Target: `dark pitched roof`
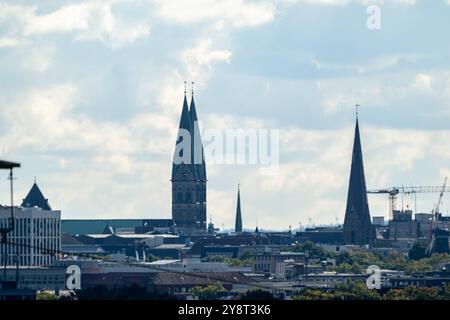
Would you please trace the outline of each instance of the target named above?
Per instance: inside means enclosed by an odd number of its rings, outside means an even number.
[[[46,199],[41,191],[35,182],[32,187],[28,194],[23,201],[21,206],[25,208],[29,208],[38,207],[42,209],[43,210],[51,210],[51,208],[49,204],[48,203],[48,199]]]
[[[113,227],[108,225],[108,226],[105,227],[102,233],[103,234],[115,234],[114,229]]]
[[[186,130],[189,132],[191,140],[190,163],[185,162],[184,164],[187,165],[187,169],[192,173],[193,178],[203,181],[206,181],[206,167],[204,159],[204,152],[199,128],[198,121],[194,98],[192,96],[191,100],[190,109],[188,106],[186,95],[184,97],[182,111],[176,145],[182,142],[181,130]],[[172,179],[175,177],[178,170],[182,165],[174,162],[172,168]],[[174,154],[174,161],[177,156],[182,157],[184,150],[179,150],[180,154]],[[193,139],[198,136],[197,140]]]
[[[61,245],[83,245],[82,243],[73,236],[63,232],[61,234]]]
[[[193,136],[192,123],[187,101],[186,95],[184,95],[183,105],[180,119],[179,128],[179,132],[178,130],[176,145],[182,143],[184,136],[182,132],[185,130],[188,131],[191,137]],[[181,149],[178,154],[174,153],[174,159],[172,167],[172,178],[174,178],[179,168],[184,165],[189,165],[186,167],[190,170],[195,177],[195,168],[191,164],[184,162],[183,164],[175,163],[175,157],[181,157],[182,160],[184,160],[183,158],[185,150]],[[190,149],[191,155],[189,160],[192,164],[192,152]]]

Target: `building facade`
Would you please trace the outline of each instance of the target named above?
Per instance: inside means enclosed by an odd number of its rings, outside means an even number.
[[[57,210],[52,210],[48,202],[35,182],[30,191],[23,201],[21,207],[14,207],[14,230],[7,235],[8,244],[1,246],[0,253],[0,264],[10,266],[48,266],[58,259],[61,248],[61,212]],[[0,225],[4,226],[9,223],[11,216],[11,207],[0,206]]]
[[[15,222],[15,228],[12,232],[8,234],[8,243],[5,250],[5,246],[1,246],[0,259],[0,264],[4,265],[6,259],[7,266],[13,266],[18,264],[20,266],[49,266],[57,259],[61,248],[60,237],[61,212],[53,210],[43,210],[37,207],[29,208],[16,207],[14,210]],[[10,207],[0,207],[0,224],[7,223],[10,216]]]

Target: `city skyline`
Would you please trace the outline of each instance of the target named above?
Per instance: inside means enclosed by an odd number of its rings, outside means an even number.
[[[439,185],[450,172],[450,153],[445,149],[450,133],[448,129],[450,85],[449,44],[442,40],[449,23],[443,11],[449,14],[450,8],[444,1],[434,4],[418,1],[399,1],[381,6],[382,20],[381,30],[368,30],[366,5],[359,1],[318,1],[318,6],[306,1],[264,1],[252,4],[245,1],[215,1],[206,11],[205,1],[196,2],[179,16],[170,11],[171,1],[152,1],[70,4],[61,1],[50,4],[37,2],[35,6],[1,5],[0,23],[1,87],[0,117],[2,157],[23,163],[16,183],[16,205],[27,194],[36,175],[38,184],[55,209],[61,210],[63,219],[88,218],[171,218],[171,159],[183,98],[183,81],[196,81],[196,103],[202,129],[268,128],[280,130],[280,169],[274,176],[261,175],[257,166],[208,164],[208,213],[217,227],[233,228],[236,214],[236,185],[241,183],[244,228],[283,229],[308,224],[310,219],[317,224],[343,223],[351,159],[355,104],[360,102],[360,125],[368,189],[406,185]],[[388,196],[368,196],[371,216],[388,215]],[[438,195],[418,197],[418,211],[430,212]],[[443,28],[434,29],[425,23],[412,25],[406,19],[439,22]],[[79,19],[66,19],[68,6],[75,6]],[[8,190],[4,186],[0,192],[1,203],[8,204]],[[299,23],[299,30],[292,31],[292,23]],[[444,196],[444,214],[449,209]],[[293,41],[282,30],[290,30]],[[320,42],[313,36],[322,33]]]

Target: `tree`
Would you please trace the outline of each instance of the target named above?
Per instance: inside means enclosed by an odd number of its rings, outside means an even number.
[[[212,284],[205,287],[197,286],[191,289],[190,291],[193,295],[198,297],[201,300],[212,300],[216,299],[219,293],[226,292],[226,289],[219,283],[215,283],[217,284]]]
[[[409,251],[408,256],[409,259],[412,260],[418,260],[422,259],[426,257],[426,247],[421,244],[418,242],[416,242],[411,248]]]
[[[301,293],[297,295],[292,297],[293,300],[334,300],[334,295],[331,293],[318,289],[313,289],[307,288],[301,291]]]
[[[364,282],[358,281],[355,282],[351,281],[347,281],[349,282],[336,284],[333,289],[305,289],[298,295],[292,298],[295,300],[380,300],[381,298],[377,291],[368,289]]]
[[[39,291],[36,296],[36,300],[58,300],[58,297],[53,293],[52,293],[45,291]]]
[[[439,296],[438,293],[438,288],[421,287],[409,286],[403,289],[393,289],[384,295],[383,299],[386,300],[437,300]]]
[[[344,300],[380,300],[381,298],[377,291],[368,289],[366,284],[361,281],[349,281],[345,283],[340,283],[335,286],[334,291],[334,295],[335,299]]]

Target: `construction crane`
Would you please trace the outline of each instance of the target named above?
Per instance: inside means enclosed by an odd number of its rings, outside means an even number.
[[[443,196],[446,189],[446,188],[448,177],[445,177],[444,183],[441,189],[441,191],[438,200],[435,207],[432,211],[432,220],[430,234],[428,246],[426,251],[427,255],[431,255],[435,241],[436,237],[436,230],[440,212],[439,213],[440,206],[442,202]]]
[[[382,189],[370,190],[367,191],[368,194],[389,194],[389,218],[391,221],[393,217],[393,213],[396,209],[396,205],[397,199],[399,194],[406,195],[421,193],[442,193],[450,192],[450,187],[447,187],[446,184],[443,186],[428,186],[398,187],[386,188]]]

